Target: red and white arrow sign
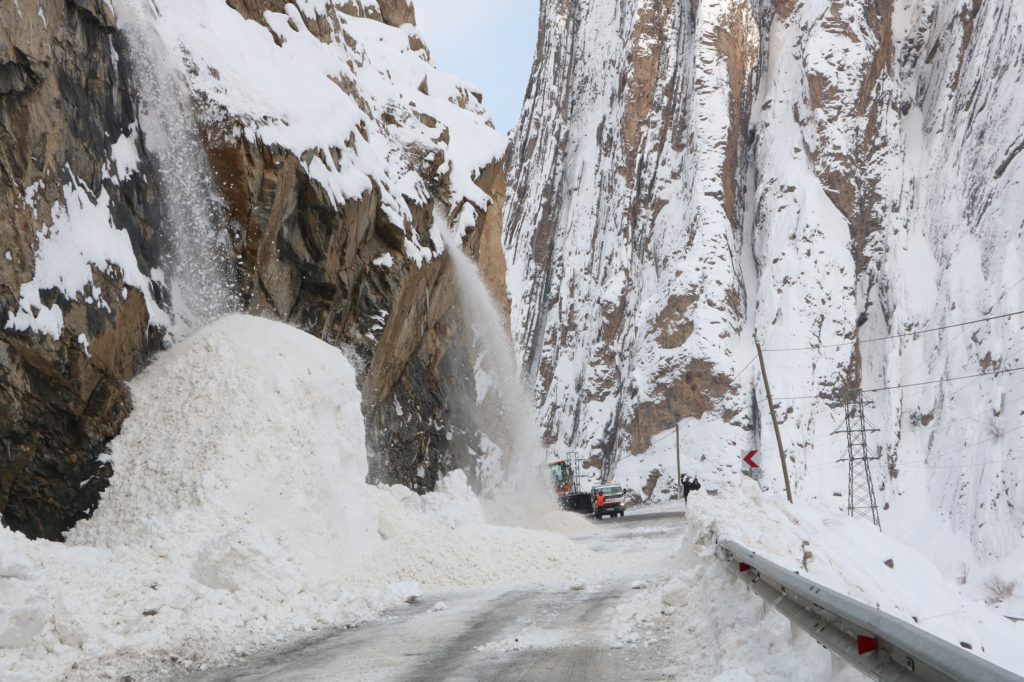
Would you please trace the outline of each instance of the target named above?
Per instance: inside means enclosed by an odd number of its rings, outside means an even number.
[[[743,462],[747,464],[751,469],[760,469],[760,456],[758,450],[754,450],[749,452],[742,458]]]

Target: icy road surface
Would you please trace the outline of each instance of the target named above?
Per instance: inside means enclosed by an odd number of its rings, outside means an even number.
[[[211,681],[242,680],[532,680],[673,680],[678,674],[665,650],[673,644],[665,639],[634,646],[615,641],[616,609],[665,569],[665,558],[676,544],[685,517],[683,512],[633,513],[594,523],[594,534],[574,538],[595,551],[629,555],[632,569],[625,576],[619,562],[608,581],[542,586],[532,590],[468,590],[440,595],[426,595],[408,607],[389,613],[382,621],[308,641],[299,646],[269,654],[240,667],[218,671],[193,679]],[[531,560],[527,556],[510,556],[510,562]]]
[[[633,680],[806,681],[864,679],[855,671],[832,660],[831,655],[740,586],[716,560],[700,560],[691,554],[692,546],[682,541],[687,517],[678,504],[672,503],[640,511],[632,510],[624,517],[591,522],[591,532],[573,537],[575,541],[609,559],[607,577],[513,589],[487,588],[424,595],[416,603],[390,612],[377,622],[317,637],[255,657],[246,664],[193,677],[197,681],[369,681],[586,680],[590,682]],[[531,557],[511,555],[509,562],[529,562]]]

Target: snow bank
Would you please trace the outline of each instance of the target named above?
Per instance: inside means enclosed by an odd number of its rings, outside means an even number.
[[[613,627],[609,634],[609,645],[614,648],[648,649],[657,646],[668,660],[669,667],[658,671],[663,678],[723,682],[808,682],[865,680],[860,674],[838,662],[811,637],[792,627],[786,618],[740,587],[737,581],[724,571],[714,555],[714,543],[706,536],[695,545],[685,542],[685,556],[676,558],[687,568],[675,576],[649,589],[638,590],[617,609]]]
[[[39,567],[29,556],[28,547],[29,541],[20,536],[5,532],[0,534],[0,605],[0,648],[14,648],[28,645],[43,627],[46,617],[46,603],[48,596],[45,583],[39,579]]]
[[[974,653],[1018,674],[1024,672],[1024,653],[1019,649],[1024,626],[1010,622],[988,606],[967,596],[921,554],[884,536],[872,525],[823,508],[789,504],[763,496],[754,482],[745,480],[740,485],[724,484],[716,496],[698,495],[691,499],[687,514],[687,535],[675,560],[682,567],[679,576],[650,595],[641,596],[624,616],[626,634],[644,631],[660,619],[677,619],[685,609],[689,620],[694,612],[707,613],[701,641],[721,641],[722,651],[739,651],[738,661],[753,638],[767,645],[768,656],[745,671],[757,679],[826,679],[828,668],[820,675],[790,674],[784,663],[769,654],[774,647],[804,644],[789,635],[782,616],[765,614],[760,602],[729,576],[714,554],[716,541],[731,539],[821,584],[877,607],[952,643],[968,642]],[[731,619],[763,621],[756,634],[753,621],[750,628],[729,626],[730,635],[714,624],[727,616]],[[727,679],[749,679],[741,676]]]
[[[367,485],[363,427],[353,369],[339,350],[283,324],[235,314],[210,325],[163,354],[131,384],[135,408],[110,448],[115,474],[95,516],[69,533],[67,544],[32,541],[0,528],[0,679],[87,679],[116,674],[174,675],[294,636],[298,632],[356,623],[429,589],[484,585],[512,585],[584,574],[595,556],[558,534],[486,525],[480,505],[458,471],[445,480],[435,493],[421,497],[402,487],[379,488]]]

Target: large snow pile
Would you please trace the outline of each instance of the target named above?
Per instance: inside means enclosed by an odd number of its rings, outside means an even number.
[[[489,526],[461,473],[452,474],[436,492],[421,498],[401,487],[379,488],[367,485],[363,427],[354,373],[341,351],[284,324],[238,315],[215,322],[165,353],[131,384],[136,407],[110,448],[115,475],[95,517],[70,531],[67,544],[33,542],[0,528],[0,679],[90,679],[98,675],[144,671],[167,673],[201,660],[210,664],[303,631],[359,622],[422,590],[490,584],[517,584],[583,574],[596,563],[590,552],[553,533]],[[530,555],[528,566],[508,557]]]
[[[354,371],[339,351],[308,335],[257,317],[231,316],[167,351],[155,366],[131,383],[135,410],[110,448],[116,474],[97,514],[68,534],[69,543],[110,547],[142,545],[150,551],[174,538],[186,554],[197,558],[194,577],[213,588],[235,583],[234,569],[295,571],[325,577],[350,556],[368,552],[377,541],[375,513],[364,481],[368,472],[360,406]],[[295,565],[273,565],[260,555],[279,546]]]
[[[974,653],[1016,673],[1024,672],[1024,654],[1020,647],[1024,624],[1013,622],[963,591],[920,553],[879,533],[872,524],[851,519],[824,508],[789,504],[763,495],[754,483],[746,479],[739,485],[725,484],[716,495],[691,498],[687,513],[686,536],[681,543],[678,564],[688,566],[683,573],[623,607],[619,638],[634,639],[673,625],[696,636],[694,642],[720,641],[721,651],[730,653],[730,663],[749,659],[753,664],[745,671],[755,679],[822,679],[830,673],[825,659],[818,674],[798,674],[771,653],[780,646],[805,646],[798,637],[791,640],[786,620],[748,599],[746,586],[726,573],[724,564],[715,556],[716,541],[734,540],[793,571],[907,621],[956,645],[968,643]],[[764,660],[742,654],[753,642],[768,646]],[[729,671],[711,654],[707,677]],[[728,627],[732,634],[723,632],[722,623],[735,623],[738,619],[751,627]],[[742,676],[721,679],[749,679]]]

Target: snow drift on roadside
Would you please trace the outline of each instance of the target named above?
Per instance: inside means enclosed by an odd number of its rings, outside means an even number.
[[[400,603],[423,583],[433,589],[488,584],[519,584],[584,572],[595,563],[591,554],[556,534],[485,525],[482,510],[460,474],[453,474],[436,493],[420,498],[401,487],[379,488],[367,485],[363,427],[353,369],[340,351],[284,324],[235,314],[210,325],[162,355],[131,384],[135,408],[110,448],[115,475],[95,517],[69,532],[68,543],[31,542],[2,528],[0,534],[0,677],[7,679],[88,679],[114,673],[170,674],[205,662],[212,664],[303,631],[358,622]],[[529,566],[511,559],[529,555]]]
[[[1012,623],[996,611],[965,594],[923,555],[881,534],[875,526],[826,509],[801,504],[793,505],[763,495],[755,482],[745,478],[739,484],[724,484],[715,497],[699,494],[691,498],[687,511],[686,536],[681,542],[676,561],[682,570],[671,581],[623,606],[619,638],[630,642],[676,625],[694,637],[688,645],[718,641],[721,653],[729,652],[727,664],[711,651],[707,670],[693,671],[693,679],[750,679],[805,680],[828,679],[832,673],[826,656],[802,671],[793,670],[778,653],[790,647],[819,649],[810,638],[791,636],[789,623],[728,573],[725,564],[714,555],[717,542],[730,539],[820,584],[872,605],[956,645],[964,641],[972,646],[972,652],[1018,674],[1024,672],[1024,654],[1020,647],[1024,624]],[[860,679],[851,671],[842,671],[842,678]],[[749,628],[735,626],[736,622],[750,624]],[[759,648],[765,655],[753,655]]]
[[[705,532],[702,536],[694,526],[681,543],[677,563],[684,568],[672,578],[638,589],[617,608],[614,628],[609,632],[610,646],[643,649],[660,645],[672,667],[661,672],[671,679],[728,682],[849,682],[866,679],[857,671],[842,664],[812,638],[791,625],[787,619],[744,588],[726,571],[714,554],[714,541]]]

